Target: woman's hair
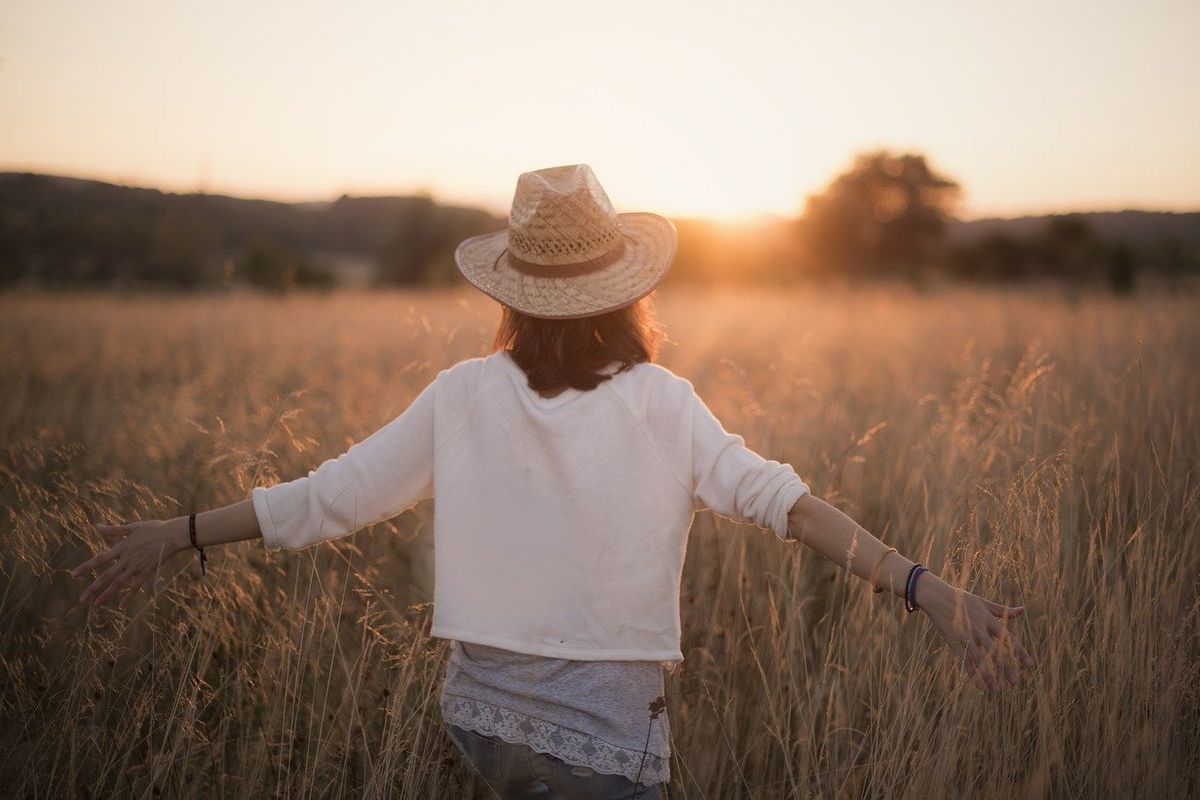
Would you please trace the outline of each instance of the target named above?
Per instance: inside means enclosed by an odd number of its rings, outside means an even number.
[[[639,363],[653,361],[661,338],[651,299],[647,296],[629,306],[599,315],[576,319],[546,319],[533,317],[505,306],[493,345],[493,351],[507,350],[526,374],[530,388],[542,395],[566,387],[590,391],[610,376],[600,371],[613,361],[620,362],[619,373]]]

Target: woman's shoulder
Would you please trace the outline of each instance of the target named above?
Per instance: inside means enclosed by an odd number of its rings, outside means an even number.
[[[663,365],[652,362],[642,362],[615,374],[608,383],[631,407],[640,412],[647,413],[657,410],[665,410],[669,413],[673,409],[679,409],[695,392],[690,381]]]
[[[489,380],[503,371],[512,363],[504,352],[499,351],[483,356],[465,358],[441,370],[434,381],[440,386],[451,386],[455,388],[464,388],[468,385],[485,380]]]
[[[690,381],[662,364],[655,362],[646,361],[638,363],[618,374],[629,376],[627,380],[632,383],[639,385],[656,388],[669,387],[685,387],[690,390],[692,386]]]
[[[495,382],[497,378],[502,376],[504,364],[500,363],[499,354],[493,353],[489,355],[462,359],[439,371],[429,387],[436,394],[436,404],[440,413],[451,418],[470,413],[476,403],[486,392],[487,387]]]

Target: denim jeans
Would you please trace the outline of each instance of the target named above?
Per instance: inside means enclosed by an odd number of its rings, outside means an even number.
[[[624,776],[599,773],[587,767],[571,765],[552,755],[535,751],[526,745],[510,743],[499,737],[468,730],[455,725],[443,723],[445,730],[483,781],[503,800],[522,800],[526,798],[540,798],[544,800],[630,800],[636,795],[637,800],[661,800],[660,785],[636,784]]]

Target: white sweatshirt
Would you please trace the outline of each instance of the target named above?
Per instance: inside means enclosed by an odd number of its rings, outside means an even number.
[[[432,636],[490,645],[524,653],[579,660],[681,661],[679,591],[688,535],[694,512],[706,507],[723,516],[758,524],[786,540],[788,510],[808,489],[791,466],[763,458],[745,446],[743,437],[726,432],[686,380],[658,365],[645,362],[615,374],[592,391],[569,389],[547,400],[529,388],[525,374],[506,351],[460,362],[440,372],[404,412],[372,435],[297,480],[251,491],[266,548],[300,549],[392,517],[432,495],[434,502],[434,603]]]

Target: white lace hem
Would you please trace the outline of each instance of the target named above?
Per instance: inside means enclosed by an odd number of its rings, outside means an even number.
[[[442,702],[442,714],[445,722],[482,733],[497,736],[510,743],[527,745],[536,751],[551,754],[572,765],[586,766],[605,774],[618,774],[646,785],[669,782],[669,758],[617,746],[593,736],[503,707],[471,698],[445,693]]]

